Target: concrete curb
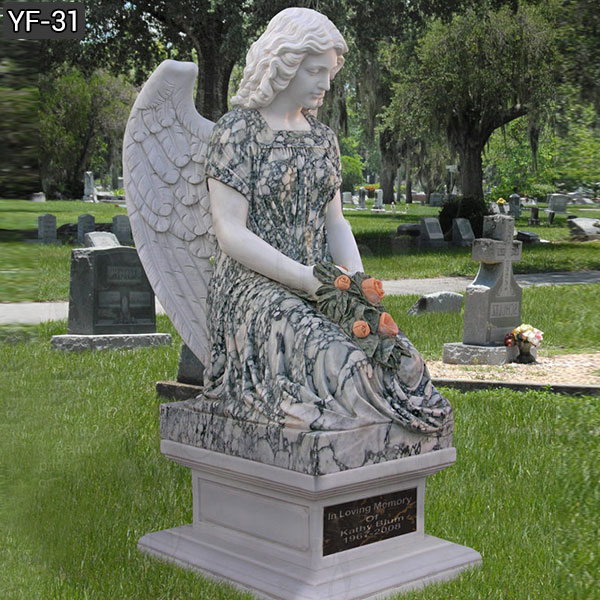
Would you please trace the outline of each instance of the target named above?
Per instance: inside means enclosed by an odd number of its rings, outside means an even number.
[[[600,386],[594,385],[549,384],[541,384],[530,382],[519,382],[480,380],[461,380],[441,378],[432,379],[432,383],[437,387],[450,387],[464,392],[489,389],[509,389],[515,391],[546,391],[554,393],[575,396],[600,396]]]

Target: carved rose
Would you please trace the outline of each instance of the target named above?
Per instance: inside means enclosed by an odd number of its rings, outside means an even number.
[[[386,312],[383,312],[380,317],[379,321],[378,330],[381,335],[389,337],[393,337],[397,335],[399,329],[390,314]]]
[[[378,304],[384,296],[383,286],[381,281],[374,278],[370,278],[363,280],[361,285],[363,292],[368,301],[372,304]]]
[[[352,327],[352,331],[355,336],[359,338],[363,338],[367,337],[370,333],[370,328],[367,322],[360,320],[355,321]]]
[[[351,281],[349,277],[345,275],[340,275],[335,279],[334,284],[336,288],[342,291],[347,291],[350,287]]]

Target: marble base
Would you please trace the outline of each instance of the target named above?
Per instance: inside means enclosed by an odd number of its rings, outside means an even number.
[[[363,427],[358,430],[334,431],[317,431],[240,421],[209,412],[212,401],[200,398],[164,404],[160,408],[160,433],[162,439],[242,458],[311,475],[324,475],[406,457],[433,452],[452,447],[452,421],[448,423],[448,429],[438,435],[425,436],[390,422]]]
[[[475,550],[424,534],[425,478],[455,462],[455,449],[451,448],[322,476],[312,476],[163,439],[160,450],[169,458],[191,469],[193,492],[193,524],[144,535],[138,543],[140,550],[252,591],[260,597],[281,600],[350,600],[383,598],[391,593],[421,587],[430,582],[452,578],[462,570],[481,563],[481,556]],[[373,522],[381,518],[377,503],[382,496],[386,502],[393,495],[412,495],[411,513],[392,507],[393,521]],[[410,532],[382,539],[382,532],[399,529],[404,514],[409,515]],[[354,519],[348,528],[340,528],[332,535],[330,522],[338,519]],[[348,548],[348,541],[354,534],[362,541]],[[343,516],[349,512],[342,505],[355,508],[351,517]]]
[[[459,343],[446,343],[443,347],[443,362],[450,364],[487,365],[500,365],[513,362],[519,354],[519,349],[515,346],[510,347],[502,346],[482,346]],[[537,357],[537,348],[532,348],[531,355]]]
[[[171,334],[161,333],[146,333],[144,334],[101,334],[93,335],[74,334],[56,335],[51,337],[51,343],[54,349],[66,351],[78,352],[87,350],[128,349],[142,347],[171,345],[172,339]]]

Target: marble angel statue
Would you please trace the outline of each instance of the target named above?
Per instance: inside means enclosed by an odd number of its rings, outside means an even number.
[[[333,290],[330,298],[365,279],[360,255],[348,222],[343,217],[340,197],[341,169],[337,139],[332,131],[314,116],[342,63],[347,47],[343,37],[327,17],[309,9],[289,8],[276,15],[248,53],[242,82],[231,102],[234,108],[214,124],[197,114],[191,97],[197,68],[193,64],[165,61],[150,78],[134,106],[125,137],[124,166],[126,192],[133,232],[140,256],[157,295],[184,340],[205,365],[205,388],[199,399],[207,411],[234,419],[313,431],[352,430],[379,423],[406,430],[405,456],[451,446],[453,417],[450,405],[432,385],[421,355],[394,324],[388,346],[401,349],[394,364],[374,359],[374,346],[365,349],[365,331],[345,328],[323,308],[323,290]],[[325,285],[326,274],[333,270],[343,285]],[[374,317],[359,301],[364,327]],[[387,315],[375,297],[380,322]],[[356,310],[351,302],[342,299],[345,312]]]

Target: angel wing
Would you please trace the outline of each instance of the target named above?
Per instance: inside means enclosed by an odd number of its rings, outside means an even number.
[[[134,240],[143,266],[157,297],[186,344],[206,366],[209,352],[206,318],[206,301],[208,284],[212,270],[210,260],[216,245],[205,181],[204,165],[207,143],[214,124],[197,113],[193,101],[193,89],[198,69],[194,63],[165,60],[151,75],[134,103],[125,131],[123,153],[123,170],[126,201]]]

